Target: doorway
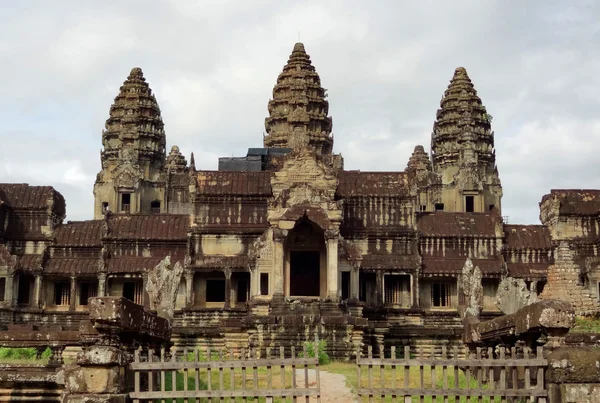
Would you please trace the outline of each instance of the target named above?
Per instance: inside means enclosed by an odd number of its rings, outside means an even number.
[[[290,251],[290,295],[295,296],[320,296],[320,251]]]

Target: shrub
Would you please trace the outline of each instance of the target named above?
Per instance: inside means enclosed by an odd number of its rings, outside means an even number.
[[[325,340],[320,340],[318,343],[318,361],[320,365],[324,365],[330,363],[331,361],[330,357],[325,351],[327,344]],[[315,342],[305,342],[306,350],[308,358],[315,358]],[[303,357],[304,353],[303,352],[299,354],[299,357]]]

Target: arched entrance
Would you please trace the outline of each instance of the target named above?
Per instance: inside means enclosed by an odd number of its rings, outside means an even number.
[[[286,265],[286,294],[290,296],[296,296],[319,297],[326,295],[326,257],[324,231],[317,225],[304,216],[296,222],[295,226],[289,233],[287,242]]]

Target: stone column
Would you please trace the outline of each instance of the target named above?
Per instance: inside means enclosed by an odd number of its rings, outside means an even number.
[[[14,291],[14,272],[9,272],[6,279],[5,290],[5,302],[8,307],[14,307],[14,298],[15,300]]]
[[[283,297],[284,293],[284,271],[285,267],[284,250],[284,242],[287,235],[287,230],[275,229],[273,231],[273,240],[274,244],[273,253],[273,266],[272,270],[273,276],[273,296],[278,295]]]
[[[411,274],[411,276],[412,304],[413,307],[418,308],[420,305],[420,291],[419,274],[417,271],[415,274]]]
[[[359,299],[359,268],[357,267],[353,267],[350,273],[350,299],[353,300],[358,301]]]
[[[193,284],[194,272],[190,270],[185,272],[186,290],[186,306],[189,307],[193,306],[194,304]]]
[[[102,297],[106,295],[106,273],[99,273],[98,278],[98,297]]]
[[[142,277],[142,305],[145,309],[150,310],[150,305],[149,296],[146,290],[147,283],[148,279],[147,273],[144,273]]]
[[[42,276],[40,273],[36,273],[35,275],[34,292],[34,304],[36,308],[40,308],[42,305],[41,297],[42,285]]]
[[[379,306],[383,305],[384,288],[383,273],[384,272],[378,271],[376,274],[376,304]]]
[[[76,307],[76,296],[77,298],[76,291],[77,291],[76,286],[76,278],[77,277],[73,276],[70,279],[70,305],[69,310],[71,311],[75,311]]]
[[[326,243],[327,241],[327,298],[335,301],[339,301],[338,288],[338,235],[338,231],[328,231]]]
[[[224,273],[225,275],[226,282],[225,283],[225,308],[231,308],[232,306],[232,302],[231,293],[232,295],[231,276],[232,274],[231,269],[225,269]]]

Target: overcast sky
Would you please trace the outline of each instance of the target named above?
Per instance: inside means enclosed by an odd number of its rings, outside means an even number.
[[[600,2],[568,1],[318,1],[199,0],[195,1],[54,1],[4,1],[0,3],[0,182],[25,182],[37,185],[52,185],[66,197],[69,220],[91,219],[93,215],[93,184],[100,167],[101,134],[111,103],[132,67],[141,66],[161,108],[169,147],[177,143],[188,160],[194,150],[198,169],[216,169],[218,156],[244,156],[248,147],[261,147],[268,101],[277,77],[298,39],[303,42],[328,92],[335,139],[334,152],[343,154],[346,169],[375,170],[403,170],[415,145],[422,144],[429,151],[431,130],[441,98],[457,66],[465,66],[493,120],[498,167],[504,191],[503,212],[514,223],[539,223],[539,201],[551,188],[600,188]]]

